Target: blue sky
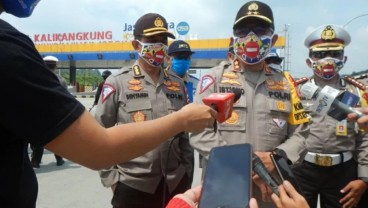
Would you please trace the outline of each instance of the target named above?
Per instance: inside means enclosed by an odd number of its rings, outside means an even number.
[[[0,16],[28,35],[48,33],[81,32],[101,31],[110,30],[114,32],[114,39],[121,39],[126,24],[134,25],[135,21],[144,13],[153,12],[162,14],[168,21],[176,24],[183,20],[190,24],[190,34],[195,34],[199,39],[226,38],[232,36],[232,27],[237,11],[246,1],[236,0],[189,0],[181,1],[159,0],[69,0],[42,0],[36,8],[32,17],[25,19],[18,19],[6,14]],[[340,0],[263,0],[273,8],[275,23],[275,31],[284,36],[285,25],[289,23],[290,67],[291,74],[296,77],[309,76],[313,73],[305,64],[308,52],[304,45],[304,39],[313,29],[323,24],[332,24],[343,25],[358,16],[367,14],[350,22],[346,27],[353,40],[345,50],[348,60],[341,72],[346,74],[368,69],[368,64],[364,61],[368,60],[368,54],[366,50],[368,47],[368,0],[360,0],[345,1]]]

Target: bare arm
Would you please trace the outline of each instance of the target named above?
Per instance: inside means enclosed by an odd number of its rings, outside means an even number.
[[[189,104],[179,111],[155,120],[138,123],[131,123],[116,126],[106,129],[99,125],[89,112],[84,112],[79,118],[62,133],[44,147],[59,155],[92,169],[102,169],[123,162],[130,160],[141,155],[157,146],[167,139],[183,131],[196,132],[200,131],[213,122],[216,116],[216,112],[206,105]]]

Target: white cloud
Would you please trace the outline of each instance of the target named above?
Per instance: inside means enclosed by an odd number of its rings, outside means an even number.
[[[5,14],[1,16],[20,30],[28,34],[32,34],[64,32],[76,32],[112,30],[119,34],[124,28],[124,23],[133,24],[144,13],[153,12],[160,13],[170,22],[186,21],[190,24],[191,32],[197,34],[199,39],[220,38],[227,38],[232,35],[232,27],[237,11],[246,1],[240,0],[225,1],[221,0],[188,0],[184,1],[152,0],[66,0],[62,1],[56,0],[46,0],[40,2],[36,8],[33,16],[26,19],[18,19]],[[338,24],[343,25],[353,18],[363,14],[367,14],[368,0],[355,0],[353,4],[346,5],[346,1],[340,0],[311,0],[307,1],[297,0],[263,0],[273,8],[276,31],[283,36],[284,24],[290,24],[290,70],[294,76],[311,75],[311,70],[307,68],[305,63],[308,53],[304,45],[304,39],[314,28],[324,24]],[[352,37],[352,42],[346,49],[346,54],[350,58],[342,71],[346,73],[367,69],[366,56],[366,49],[368,45],[368,27],[366,23],[368,16],[363,16],[352,21],[347,27]]]

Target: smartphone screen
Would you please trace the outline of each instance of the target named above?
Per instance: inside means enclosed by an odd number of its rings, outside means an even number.
[[[290,182],[294,187],[299,194],[303,194],[298,184],[296,179],[289,166],[286,160],[286,159],[279,155],[275,154],[271,154],[271,159],[277,171],[279,176],[282,181],[286,180]]]
[[[237,145],[232,145],[213,148],[210,153],[207,168],[205,173],[202,191],[199,203],[199,208],[246,208],[248,207],[251,194],[251,173],[252,169],[251,144],[239,144]]]

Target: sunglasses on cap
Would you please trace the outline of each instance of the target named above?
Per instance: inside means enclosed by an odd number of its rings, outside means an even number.
[[[189,53],[175,53],[172,55],[175,59],[182,60],[189,60],[191,58],[191,54]]]
[[[237,37],[244,37],[248,35],[251,32],[255,33],[257,35],[271,35],[273,32],[272,28],[264,26],[256,26],[254,27],[248,27],[237,29],[234,31],[234,35]]]
[[[319,59],[327,57],[327,56],[333,58],[338,58],[344,55],[344,51],[342,50],[339,50],[335,51],[312,51],[310,52],[310,56],[315,58],[319,58]]]

